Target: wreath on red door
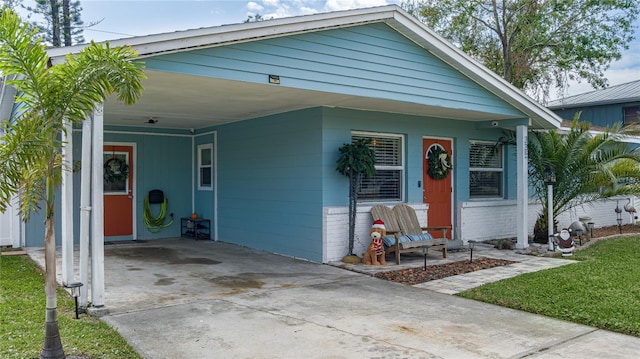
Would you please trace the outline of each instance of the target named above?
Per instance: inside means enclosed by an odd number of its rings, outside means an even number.
[[[447,178],[452,167],[451,159],[450,156],[442,146],[438,144],[433,144],[435,145],[431,145],[427,152],[427,158],[428,162],[427,173],[431,178],[437,180],[441,180]]]
[[[105,161],[103,168],[104,175],[104,181],[108,183],[115,183],[122,182],[126,180],[128,176],[128,166],[125,161],[117,157],[113,157]]]

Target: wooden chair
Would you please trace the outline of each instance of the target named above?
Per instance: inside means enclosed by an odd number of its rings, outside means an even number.
[[[381,219],[385,224],[385,228],[388,236],[383,239],[387,248],[387,253],[394,253],[396,264],[400,264],[400,254],[408,252],[416,252],[424,254],[426,249],[437,243],[432,239],[425,239],[421,229],[418,233],[414,233],[410,236],[402,231],[397,216],[391,208],[383,205],[374,205],[371,210],[372,220]]]
[[[403,235],[421,235],[428,231],[441,231],[441,238],[433,238],[433,243],[430,248],[442,249],[443,258],[447,258],[447,243],[446,232],[452,227],[446,226],[433,226],[421,227],[414,209],[406,204],[402,203],[394,206],[393,212]]]

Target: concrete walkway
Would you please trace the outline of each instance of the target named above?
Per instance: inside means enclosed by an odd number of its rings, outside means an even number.
[[[410,286],[384,281],[350,270],[302,261],[220,242],[173,239],[105,246],[106,312],[101,319],[115,328],[144,358],[512,358],[633,358],[639,355],[640,338],[628,336],[443,294],[481,283],[487,279],[515,275],[519,272],[566,264],[565,260],[519,256],[522,268],[498,275],[494,269],[477,272],[478,279],[455,282],[442,280],[440,284]],[[29,256],[42,263],[42,249],[29,249]],[[450,253],[450,260],[467,256],[468,252]],[[434,265],[440,255],[432,253],[428,259]],[[493,250],[497,257],[510,252]],[[472,282],[463,288],[461,282]],[[389,264],[387,271],[397,267]]]

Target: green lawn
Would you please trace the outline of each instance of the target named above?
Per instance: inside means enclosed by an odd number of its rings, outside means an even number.
[[[517,309],[631,335],[640,336],[640,237],[626,237],[618,239],[600,241],[587,249],[575,252],[572,258],[580,262],[557,268],[531,273],[489,284],[458,294],[463,297]]]
[[[38,358],[44,342],[45,309],[44,277],[41,270],[26,256],[0,256],[0,339],[0,358]],[[59,326],[63,347],[67,356],[86,358],[141,358],[117,332],[96,318],[81,314],[80,319],[75,320],[75,302],[64,290],[58,289],[58,306]]]

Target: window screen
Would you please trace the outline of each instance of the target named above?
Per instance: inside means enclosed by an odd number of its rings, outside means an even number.
[[[363,133],[352,133],[352,142],[363,138],[371,140],[369,146],[374,150],[376,157],[375,163],[376,173],[372,178],[363,178],[358,187],[358,199],[365,201],[402,201],[402,187],[404,170],[403,165],[403,137],[399,135]]]

